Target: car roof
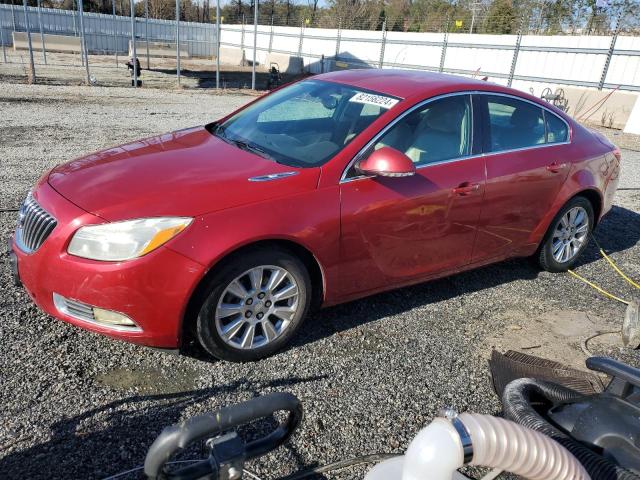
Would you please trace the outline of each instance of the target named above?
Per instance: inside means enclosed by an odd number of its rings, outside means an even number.
[[[426,71],[391,69],[356,69],[332,72],[315,76],[314,79],[318,79],[342,83],[356,87],[406,99],[417,95],[426,96],[433,92],[440,91],[444,89],[453,91],[460,90],[488,90],[510,92],[510,89],[476,79]]]

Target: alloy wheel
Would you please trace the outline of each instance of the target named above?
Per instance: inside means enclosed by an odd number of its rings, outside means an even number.
[[[267,345],[277,339],[288,327],[295,316],[299,306],[299,287],[293,275],[284,268],[271,265],[265,265],[252,268],[244,272],[227,285],[221,296],[215,311],[215,325],[220,336],[225,343],[236,349],[253,349]]]
[[[580,206],[576,206],[567,211],[560,219],[554,231],[552,239],[552,253],[555,260],[559,263],[566,263],[573,259],[580,251],[587,240],[589,232],[589,217],[585,209]]]

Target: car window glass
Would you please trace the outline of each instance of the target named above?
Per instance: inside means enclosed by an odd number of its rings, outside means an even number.
[[[567,124],[555,115],[551,113],[545,112],[546,127],[547,133],[547,143],[553,143],[566,142],[568,139],[568,131]]]
[[[427,164],[466,156],[470,154],[471,138],[471,116],[470,97],[466,95],[456,95],[429,102],[423,107],[411,113],[399,121],[374,145],[374,150],[386,146],[391,147],[404,153],[417,165]]]
[[[487,101],[490,127],[489,131],[490,139],[490,151],[494,152],[529,147],[545,143],[545,130],[543,112],[541,108],[526,102],[507,97],[489,95]]]
[[[265,110],[258,115],[257,122],[293,121],[303,119],[315,119],[332,117],[335,111],[335,106],[340,99],[337,95],[329,95],[330,101],[324,100],[319,97],[311,95],[305,93],[286,102],[279,103],[270,108]]]
[[[379,117],[398,103],[400,99],[379,93],[361,90],[351,86],[315,80],[306,80],[284,88],[264,97],[224,122],[213,127],[212,133],[227,142],[254,153],[283,164],[300,167],[312,167],[321,165],[329,160]]]

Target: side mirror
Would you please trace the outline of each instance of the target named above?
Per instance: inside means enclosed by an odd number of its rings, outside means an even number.
[[[377,175],[387,177],[404,177],[414,175],[416,170],[413,161],[407,156],[401,152],[393,148],[385,146],[373,152],[366,158],[357,163],[356,169],[361,173],[367,175]]]

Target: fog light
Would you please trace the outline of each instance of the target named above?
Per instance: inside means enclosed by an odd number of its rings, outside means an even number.
[[[134,327],[137,325],[128,317],[120,313],[95,307],[93,307],[93,312],[95,321],[106,325],[123,326]]]
[[[116,331],[127,332],[141,332],[142,330],[132,319],[125,315],[114,311],[100,308],[65,297],[53,292],[53,302],[59,312],[82,321],[109,328]]]

